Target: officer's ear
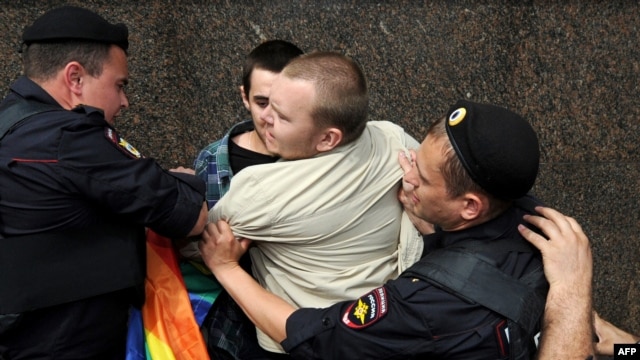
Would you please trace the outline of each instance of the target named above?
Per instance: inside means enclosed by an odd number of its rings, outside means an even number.
[[[461,213],[461,215],[465,220],[470,221],[476,220],[488,212],[489,208],[488,206],[489,204],[487,198],[479,194],[471,192],[463,194],[463,207]]]
[[[64,69],[64,81],[66,86],[74,95],[79,96],[82,94],[83,80],[86,73],[84,68],[79,62],[72,61],[67,64]]]

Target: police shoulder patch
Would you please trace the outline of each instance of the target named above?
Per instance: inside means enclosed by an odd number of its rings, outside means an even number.
[[[384,287],[379,287],[358,299],[348,307],[342,318],[343,323],[349,327],[355,329],[360,329],[369,326],[385,316],[388,310],[386,291]]]
[[[105,130],[105,137],[117,147],[121,151],[126,155],[132,158],[138,159],[142,157],[139,151],[116,133],[112,128],[106,127]]]

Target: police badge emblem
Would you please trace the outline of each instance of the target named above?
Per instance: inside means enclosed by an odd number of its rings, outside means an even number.
[[[386,291],[384,287],[379,287],[358,299],[348,307],[342,318],[343,323],[349,327],[355,329],[365,328],[383,317],[388,312]]]
[[[111,142],[120,150],[127,155],[132,158],[138,159],[142,157],[141,153],[134,147],[124,139],[117,134],[113,129],[109,128],[105,128],[105,137]]]

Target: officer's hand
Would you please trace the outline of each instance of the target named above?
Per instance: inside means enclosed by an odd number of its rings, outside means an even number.
[[[416,160],[416,155],[415,150],[409,150],[408,156],[404,151],[400,151],[398,158],[399,163],[405,175],[411,170]],[[405,181],[403,176],[402,189],[407,192],[411,192],[414,188],[413,185]]]
[[[632,344],[638,342],[640,338],[629,333],[619,328],[607,321],[603,319],[594,311],[594,328],[599,341],[594,344],[597,355],[606,355],[610,356],[614,355],[614,344]]]
[[[173,168],[168,170],[172,172],[184,173],[192,175],[195,175],[195,170],[194,170],[190,168],[185,168],[181,166],[177,167],[179,168]]]
[[[521,224],[517,226],[521,235],[541,251],[545,275],[550,285],[546,301],[541,343],[538,355],[538,359],[592,358],[593,353],[592,324],[592,256],[588,238],[575,220],[549,208],[537,206],[535,210],[542,216],[528,215],[524,216],[524,220],[539,228],[545,236],[532,231]]]
[[[410,195],[414,189],[413,185],[407,182],[403,178],[402,185],[398,192],[398,198],[409,218],[419,232],[423,235],[429,234],[434,232],[433,224],[430,223],[417,216],[413,211],[413,204],[411,200]],[[412,168],[415,162],[416,154],[414,150],[410,150],[411,159],[410,160],[402,150],[399,154],[398,162],[406,175]]]
[[[405,212],[412,223],[421,235],[425,235],[430,234],[435,232],[434,225],[419,217],[412,211],[412,207],[404,206],[404,202],[407,201],[407,196],[401,188],[399,191],[398,197],[401,203],[403,203],[404,208]]]
[[[544,271],[550,286],[558,285],[565,287],[579,287],[586,284],[589,289],[592,276],[592,255],[589,240],[576,220],[550,208],[544,207],[536,207],[536,211],[543,216],[525,215],[524,220],[539,228],[545,234],[548,239],[530,230],[523,225],[519,225],[518,229],[523,236],[541,251],[543,259]]]
[[[251,241],[247,239],[236,239],[228,223],[220,219],[217,223],[208,223],[202,235],[202,240],[199,245],[202,256],[205,263],[214,274],[232,268],[239,266],[238,261],[240,257],[244,254],[250,245]]]

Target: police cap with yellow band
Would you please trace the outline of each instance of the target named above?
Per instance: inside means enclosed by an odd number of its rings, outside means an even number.
[[[50,10],[37,19],[33,24],[25,29],[22,38],[24,44],[29,45],[33,43],[54,42],[59,42],[69,40],[80,40],[97,42],[116,45],[126,51],[128,48],[128,29],[126,25],[122,24],[112,24],[99,15],[87,9],[73,6],[64,6]]]
[[[446,130],[452,146],[470,177],[488,193],[502,199],[515,199],[525,195],[532,188],[538,173],[540,156],[538,139],[535,132],[528,122],[519,115],[507,109],[493,105],[476,103],[464,100],[460,100],[448,110],[446,121]]]

